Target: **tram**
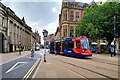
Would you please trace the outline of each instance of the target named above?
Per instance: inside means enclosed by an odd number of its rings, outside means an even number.
[[[50,43],[50,53],[54,54],[54,41]]]
[[[89,42],[87,37],[86,36],[83,36],[79,37],[73,37],[65,38],[54,41],[54,50],[52,47],[53,50],[50,51],[54,51],[55,54],[60,54],[69,56],[78,57],[85,57],[92,56],[92,51],[89,47]]]

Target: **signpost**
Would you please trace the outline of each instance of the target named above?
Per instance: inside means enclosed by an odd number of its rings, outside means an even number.
[[[48,34],[48,31],[47,30],[43,30],[42,32],[44,37],[43,36],[44,44],[44,62],[46,62],[46,42]]]

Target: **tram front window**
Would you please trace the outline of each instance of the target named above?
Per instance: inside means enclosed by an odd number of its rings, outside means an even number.
[[[76,47],[79,48],[80,48],[80,41],[76,41]]]
[[[88,39],[84,38],[82,38],[80,39],[82,46],[83,49],[88,49],[89,47],[89,43]]]

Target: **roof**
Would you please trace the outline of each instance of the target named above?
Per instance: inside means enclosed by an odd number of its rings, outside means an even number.
[[[78,6],[82,6],[86,3],[79,2],[78,5]]]

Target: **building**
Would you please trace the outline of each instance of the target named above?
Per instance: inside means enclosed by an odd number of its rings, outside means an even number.
[[[35,51],[35,45],[36,44],[35,40],[36,42],[34,32],[32,32],[31,35],[31,49],[34,49]]]
[[[31,38],[32,28],[27,25],[25,21],[24,16],[21,20],[9,7],[7,7],[0,2],[0,45],[1,43],[0,47],[3,47],[2,48],[2,49],[0,48],[0,54],[1,53],[6,52],[10,52],[17,51],[22,48],[24,50],[30,50],[31,48]]]
[[[53,41],[54,39],[54,34],[49,34],[48,37],[48,41],[49,43]]]
[[[64,37],[76,37],[77,36],[75,28],[78,23],[81,19],[83,15],[85,10],[86,10],[86,8],[94,4],[95,3],[94,0],[89,4],[85,3],[77,2],[74,0],[63,0],[62,3],[61,14],[59,14],[59,26],[56,31],[55,39],[58,39]]]
[[[0,53],[5,52],[6,52],[7,48],[7,25],[8,27],[7,23],[7,18],[8,20],[7,15],[7,13],[5,9],[6,7],[2,4],[0,2]]]
[[[35,39],[35,50],[39,50],[41,42],[41,37],[38,32],[39,31],[35,31],[34,33]]]

